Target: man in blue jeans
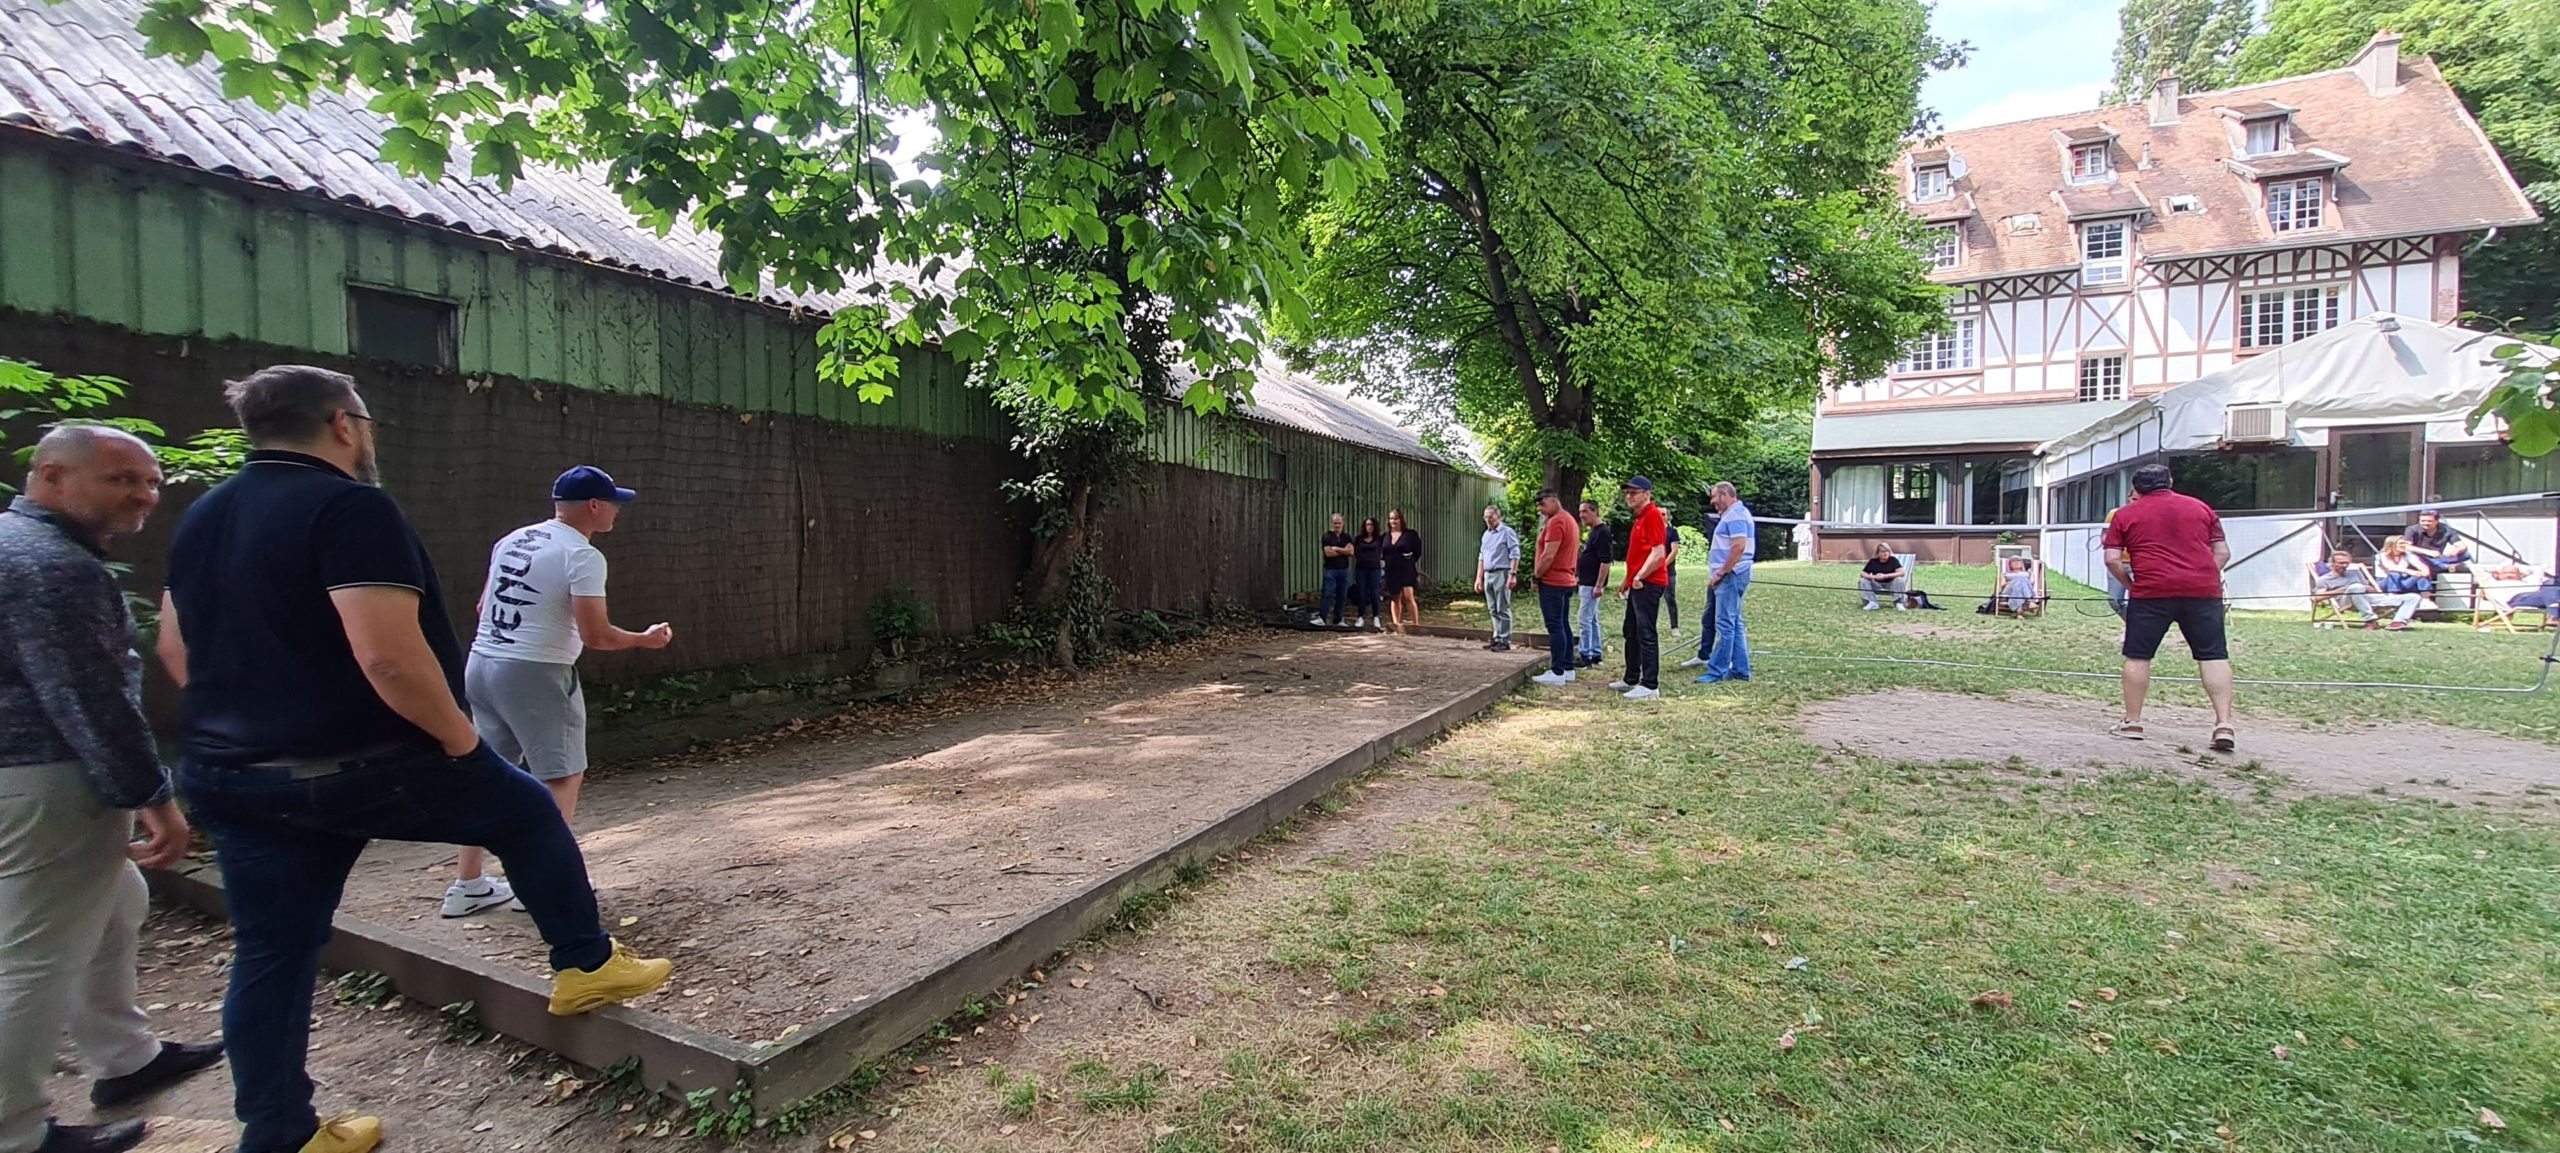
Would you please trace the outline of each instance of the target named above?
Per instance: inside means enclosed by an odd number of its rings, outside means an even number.
[[[1322,582],[1320,606],[1320,617],[1326,624],[1337,627],[1341,626],[1343,609],[1351,591],[1351,566],[1354,550],[1353,538],[1345,531],[1345,518],[1340,512],[1330,517],[1330,530],[1321,537],[1322,563]]]
[[[346,1114],[321,1123],[305,1067],[311,1005],[321,957],[348,873],[371,838],[482,845],[500,854],[552,955],[552,1013],[569,1016],[656,991],[669,977],[671,962],[632,957],[603,931],[579,847],[545,786],[483,745],[461,705],[463,659],[430,558],[397,504],[377,487],[372,416],[349,376],[324,369],[277,365],[227,385],[226,395],[254,449],[241,471],[189,509],[173,541],[160,621],[160,655],[183,690],[179,792],[214,842],[235,936],[224,1014],[244,1153],[365,1153],[381,1139],[379,1119]]]
[[[1717,482],[1709,498],[1717,516],[1713,526],[1709,565],[1708,589],[1714,609],[1715,639],[1704,674],[1696,678],[1699,684],[1751,679],[1747,636],[1742,615],[1743,596],[1749,586],[1756,549],[1756,523],[1731,482]]]
[[[1578,554],[1576,574],[1579,587],[1579,626],[1576,634],[1578,667],[1589,667],[1600,663],[1604,651],[1601,633],[1600,602],[1609,588],[1609,572],[1615,552],[1614,535],[1597,502],[1586,499],[1580,502],[1580,521],[1588,529]]]

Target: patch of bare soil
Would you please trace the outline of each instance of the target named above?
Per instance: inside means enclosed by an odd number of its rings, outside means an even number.
[[[2002,623],[1969,615],[1964,618],[1950,618],[1942,623],[1934,620],[1896,620],[1880,626],[1880,631],[1894,635],[1935,640],[1946,639],[1975,640],[1996,634]]]
[[[766,1131],[749,1148],[811,1153],[829,1149],[1123,1151],[1145,1146],[1165,1106],[1143,1114],[1099,1114],[1077,1102],[1081,1088],[1152,1075],[1168,1104],[1234,1078],[1216,1056],[1238,1046],[1277,1053],[1334,1046],[1333,1027],[1374,1007],[1360,996],[1339,996],[1268,960],[1272,943],[1244,928],[1269,910],[1313,899],[1326,872],[1401,846],[1414,829],[1445,820],[1488,793],[1480,782],[1421,776],[1400,767],[1347,790],[1343,812],[1308,814],[1294,827],[1229,858],[1147,932],[1080,944],[1046,968],[1047,982],[1026,982],[991,997],[988,1021],[942,1042],[919,1042],[899,1057],[882,1091],[794,1137]],[[336,1003],[326,977],[315,1010],[310,1064],[322,1113],[354,1107],[385,1117],[389,1147],[408,1153],[592,1153],[657,1147],[658,1121],[675,1137],[689,1131],[681,1108],[660,1100],[625,1104],[597,1075],[507,1039],[456,1042],[436,1008],[395,1001],[377,1008]],[[215,1034],[229,952],[224,926],[184,910],[155,913],[144,929],[142,993],[164,1035],[198,1039]],[[235,1139],[227,1071],[218,1067],[124,1114],[156,1119],[152,1153],[220,1153]],[[1443,1055],[1452,1069],[1511,1073],[1514,1049],[1500,1036],[1468,1034]],[[71,1074],[68,1056],[49,1087],[63,1121],[87,1122],[86,1082]],[[1039,1095],[1024,1114],[1008,1114],[988,1070],[1001,1067],[1010,1084],[1036,1078]],[[1380,985],[1427,983],[1427,975],[1403,974]],[[1108,1080],[1089,1073],[1089,1061],[1110,1067]],[[1334,1058],[1357,1076],[1361,1058]]]
[[[1185,663],[1013,704],[996,701],[885,732],[820,725],[797,741],[748,745],[593,782],[577,823],[609,928],[643,954],[676,957],[677,979],[643,1007],[745,1041],[772,1039],[881,992],[1009,930],[1042,908],[1221,818],[1361,743],[1396,730],[1522,666],[1527,653],[1491,653],[1467,641],[1395,636],[1258,633]],[[500,910],[454,921],[436,916],[453,857],[450,848],[377,842],[350,883],[342,910],[502,964],[541,972],[545,953],[527,915]]]
[[[2120,715],[2111,704],[2029,692],[2003,698],[1896,688],[1808,704],[1798,716],[1801,729],[1814,744],[1901,763],[1972,762],[1999,767],[2015,761],[2032,770],[2074,772],[2097,768],[2144,768],[2213,778],[2218,787],[2232,787],[2228,771],[2253,766],[2282,777],[2294,795],[2367,793],[2379,788],[2392,794],[2449,800],[2531,805],[2543,802],[2530,790],[2560,788],[2560,759],[2545,745],[2426,723],[2351,724],[2312,729],[2284,720],[2241,713],[2239,750],[2227,756],[2206,751],[2213,721],[2208,710],[2158,705],[2145,710],[2149,740],[2135,742],[2112,736],[2106,730]]]

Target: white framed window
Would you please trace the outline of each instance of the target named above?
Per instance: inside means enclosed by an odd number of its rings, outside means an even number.
[[[2124,285],[2129,279],[2128,225],[2121,220],[2091,222],[2081,226],[2082,282],[2084,286]]]
[[[1945,200],[1952,196],[1952,181],[1948,168],[1940,165],[1915,169],[1913,177],[1913,200],[1923,202]]]
[[[2242,294],[2239,299],[2239,343],[2242,348],[2269,348],[2304,339],[2337,326],[2340,317],[2342,286],[2333,285],[2268,290]]]
[[[1962,248],[1958,226],[1950,224],[1931,226],[1928,230],[1928,239],[1925,251],[1932,268],[1938,270],[1954,269],[1960,265]]]
[[[1955,319],[1949,330],[1923,338],[1913,346],[1906,358],[1893,367],[1896,374],[1917,374],[1969,370],[1977,367],[1977,350],[1978,318],[1965,317]]]
[[[2124,357],[2120,353],[2101,356],[2085,357],[2079,361],[2077,399],[2082,402],[2119,401],[2126,398]]]
[[[2284,117],[2268,117],[2249,121],[2244,125],[2246,154],[2252,156],[2270,155],[2282,151],[2284,132]]]
[[[2076,184],[2106,180],[2113,173],[2110,148],[2105,142],[2075,145],[2071,150],[2071,181]]]
[[[2266,209],[2271,228],[2277,232],[2283,232],[2319,228],[2323,222],[2325,201],[2325,177],[2311,177],[2302,179],[2272,183],[2265,187]]]

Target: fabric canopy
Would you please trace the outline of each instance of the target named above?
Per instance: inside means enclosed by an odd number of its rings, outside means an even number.
[[[2374,314],[2349,321],[2327,332],[2252,357],[2232,367],[2176,387],[2043,444],[2037,452],[2047,458],[2066,454],[2152,421],[2159,421],[2159,450],[2177,452],[2211,448],[2221,444],[2227,407],[2248,404],[2283,404],[2294,445],[2324,445],[2330,427],[2422,423],[2443,427],[2430,430],[2429,440],[2463,439],[2462,424],[2504,374],[2489,358],[2490,351],[2514,338],[2390,314]]]

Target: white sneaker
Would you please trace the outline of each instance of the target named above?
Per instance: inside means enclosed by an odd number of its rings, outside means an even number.
[[[1620,692],[1624,692],[1631,687],[1629,683],[1623,680],[1614,680],[1607,686],[1611,691]]]
[[[1879,606],[1875,603],[1870,602],[1862,604],[1862,611],[1871,612],[1879,611]]]
[[[498,877],[483,877],[476,884],[457,880],[450,885],[443,898],[440,916],[447,918],[456,918],[470,915],[508,904],[514,899],[513,890],[505,879]]]
[[[1652,688],[1637,687],[1628,690],[1623,695],[1624,699],[1633,700],[1648,700],[1658,698],[1660,694],[1659,690]]]
[[[1901,602],[1897,601],[1894,606],[1895,611],[1899,612],[1908,610],[1908,606]]]
[[[1576,683],[1576,673],[1569,670],[1559,674],[1552,671],[1534,676],[1530,678],[1533,683],[1550,687],[1566,685]]]
[[[1707,659],[1698,657],[1693,657],[1682,661],[1678,667],[1683,668],[1697,668],[1704,667],[1709,663]]]

